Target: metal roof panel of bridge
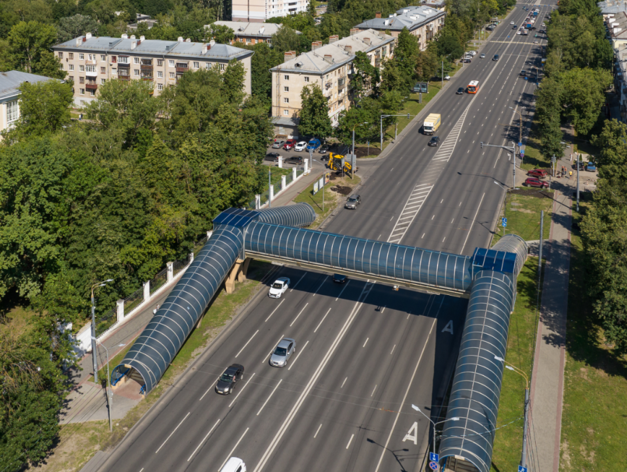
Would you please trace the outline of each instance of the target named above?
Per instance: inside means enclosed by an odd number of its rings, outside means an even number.
[[[229,208],[218,215],[213,221],[215,227],[219,227],[221,225],[227,225],[240,228],[245,226],[258,217],[259,213],[254,210],[250,210],[235,208]]]

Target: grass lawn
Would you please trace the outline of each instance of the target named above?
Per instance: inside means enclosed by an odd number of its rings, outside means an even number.
[[[624,472],[627,468],[627,457],[625,445],[625,431],[627,424],[627,356],[617,356],[604,342],[603,331],[592,311],[592,302],[586,294],[585,288],[589,275],[586,271],[586,263],[578,226],[574,224],[572,234],[567,331],[560,470],[565,471],[587,471]],[[574,223],[580,221],[582,215],[590,208],[589,203],[581,202],[579,215],[573,207]]]
[[[551,165],[550,158],[545,158],[540,151],[540,140],[538,134],[538,121],[533,121],[530,131],[530,135],[527,140],[525,146],[525,156],[521,168],[525,170],[530,170],[536,168],[541,168],[550,169]]]
[[[521,374],[505,369],[502,385],[497,423],[498,430],[495,437],[491,470],[495,472],[516,471],[521,458],[522,445],[525,386],[525,381]],[[538,320],[536,309],[538,273],[538,258],[529,258],[525,264],[518,278],[517,287],[518,291],[514,311],[510,318],[507,355],[506,362],[521,369],[530,377],[534,352],[534,344]]]
[[[64,425],[61,429],[58,445],[45,464],[37,469],[53,472],[78,471],[91,458],[96,451],[112,447],[118,443],[130,429],[159,399],[193,360],[197,358],[222,329],[227,321],[237,313],[238,309],[247,303],[257,292],[262,276],[270,269],[270,264],[252,260],[249,269],[248,279],[244,282],[236,284],[235,292],[229,296],[223,291],[218,294],[202,319],[201,326],[193,331],[173,361],[156,388],[121,420],[115,422],[113,433],[108,433],[108,421],[97,421],[79,424]]]
[[[550,232],[550,223],[553,200],[536,190],[530,190],[524,189],[518,193],[508,192],[505,205],[504,215],[507,219],[507,227],[503,228],[499,222],[496,228],[496,232],[493,239],[493,244],[506,234],[517,234],[527,241],[540,239],[540,219],[541,211],[544,210],[544,238],[548,239]],[[531,196],[528,194],[535,194],[540,196]]]
[[[356,174],[352,180],[347,176],[330,181],[326,185],[324,191],[320,190],[314,196],[313,191],[313,183],[295,198],[293,202],[300,203],[308,203],[313,207],[317,215],[315,222],[309,228],[317,228],[324,220],[336,207],[340,203],[347,197],[331,190],[331,188],[338,186],[355,188],[361,180]],[[323,203],[323,193],[324,195],[324,206]]]

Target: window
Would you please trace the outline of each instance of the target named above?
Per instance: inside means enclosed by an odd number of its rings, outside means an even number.
[[[84,72],[85,70],[85,66],[83,65],[79,65],[79,71]]]
[[[59,59],[63,59],[63,52],[58,52],[58,55]]]
[[[79,60],[84,60],[85,57],[84,54],[80,53],[82,54],[79,54]]]
[[[140,59],[137,57],[135,57],[134,60],[134,64],[138,64],[140,63]]]
[[[159,83],[158,85],[157,83],[157,89],[160,91],[162,91],[164,87],[163,84]]]
[[[7,102],[7,119],[8,123],[11,123],[17,121],[19,117],[19,105],[18,100],[13,100],[15,101]]]
[[[71,60],[75,59],[74,58],[74,54],[72,53],[68,53],[70,61]]]
[[[284,110],[283,114],[287,116],[289,116],[289,112],[288,110]]]
[[[193,62],[193,67],[196,69],[200,68],[199,67],[199,62]]]
[[[120,56],[118,62],[121,64],[128,64],[129,62],[129,58],[124,56]]]
[[[284,88],[284,92],[289,92],[289,87],[285,86]]]
[[[74,71],[74,66],[73,64],[69,64],[68,67],[70,68],[67,70],[71,71]]]
[[[284,75],[284,80],[287,80],[285,81],[289,80],[289,75]]]
[[[83,95],[85,94],[85,89],[83,88],[80,89],[80,94]]]
[[[136,69],[134,71],[134,76],[138,76],[140,75],[140,71]]]
[[[173,60],[169,60],[168,63],[169,67],[174,67],[175,65],[175,61]]]
[[[158,59],[157,62],[157,66],[161,67],[162,65],[163,67],[163,62],[165,62],[161,59]]]
[[[85,77],[80,77],[79,79],[79,83],[82,84],[86,83],[85,82]]]
[[[101,85],[104,85],[106,80],[107,79],[101,79]]]
[[[111,59],[111,63],[113,64],[117,63],[117,56],[112,56]]]
[[[307,76],[305,76],[304,79],[304,81],[308,83],[310,80],[311,79]]]
[[[284,98],[284,103],[289,103],[289,98]]]
[[[157,77],[159,78],[163,78],[163,71],[157,71]]]
[[[101,62],[106,62],[106,55],[102,55],[100,56],[101,58]]]
[[[89,94],[92,96],[95,96],[95,92],[97,91],[94,90],[89,90]]]
[[[86,67],[86,71],[95,73],[96,71],[96,66],[92,65],[87,65]]]
[[[175,78],[175,74],[174,72],[170,72],[169,74],[169,78],[173,79]]]
[[[219,65],[220,71],[224,71],[225,69],[225,64],[221,64]]]
[[[101,74],[105,74],[106,72],[106,67],[101,67],[100,70]]]
[[[249,44],[253,41],[252,40],[251,38],[246,38],[246,43]]]
[[[96,57],[98,57],[94,54],[88,54],[88,60],[92,61],[96,61]]]

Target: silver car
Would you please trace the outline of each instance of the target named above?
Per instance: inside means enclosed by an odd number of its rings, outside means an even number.
[[[290,338],[285,338],[279,342],[275,350],[271,356],[269,361],[271,366],[278,367],[285,367],[289,359],[295,351],[295,340]]]

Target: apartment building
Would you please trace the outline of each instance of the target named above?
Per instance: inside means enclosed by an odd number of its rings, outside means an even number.
[[[137,37],[124,35],[120,38],[106,37],[93,37],[89,32],[84,35],[52,47],[54,53],[59,59],[66,74],[66,79],[74,82],[74,102],[77,107],[85,106],[89,101],[96,99],[98,87],[110,79],[150,81],[154,86],[154,93],[158,95],[167,86],[174,85],[184,72],[219,66],[223,71],[230,60],[235,59],[242,62],[246,71],[244,89],[247,94],[251,94],[251,57],[254,52],[228,45],[218,44],[212,41],[208,43],[196,43],[179,37],[177,41],[146,40],[143,36]]]
[[[20,110],[19,97],[20,93],[19,88],[23,82],[27,82],[31,83],[44,82],[50,80],[55,80],[50,78],[19,71],[9,71],[5,72],[0,72],[0,132],[11,128],[16,124],[20,117]],[[2,137],[0,134],[0,141]]]
[[[307,11],[309,0],[232,0],[232,20],[246,22],[263,22],[270,18],[277,17],[282,17]]]
[[[330,36],[328,45],[323,46],[321,41],[312,43],[312,51],[296,56],[296,52],[286,52],[284,63],[272,69],[272,115],[275,123],[279,122],[285,126],[289,125],[287,121],[291,120],[295,123],[302,106],[301,95],[303,88],[315,84],[320,87],[329,104],[329,116],[333,125],[337,125],[340,113],[350,108],[350,76],[353,72],[353,63],[357,50],[366,53],[374,66],[381,68],[385,59],[392,56],[395,39],[387,34],[372,30],[361,31],[353,28],[349,37],[341,39],[337,36]]]
[[[215,25],[225,26],[234,31],[234,39],[230,43],[241,42],[249,45],[253,45],[261,42],[265,42],[271,45],[271,38],[282,26],[283,24],[251,22],[227,21],[217,21],[212,24]],[[206,29],[210,30],[213,25],[205,25]]]
[[[355,27],[364,30],[389,31],[392,36],[397,37],[404,28],[407,28],[411,34],[417,37],[421,50],[425,50],[429,41],[434,38],[443,27],[446,15],[446,11],[426,6],[410,6],[399,10],[387,18],[382,18],[381,14],[377,13],[374,19],[367,20]]]

